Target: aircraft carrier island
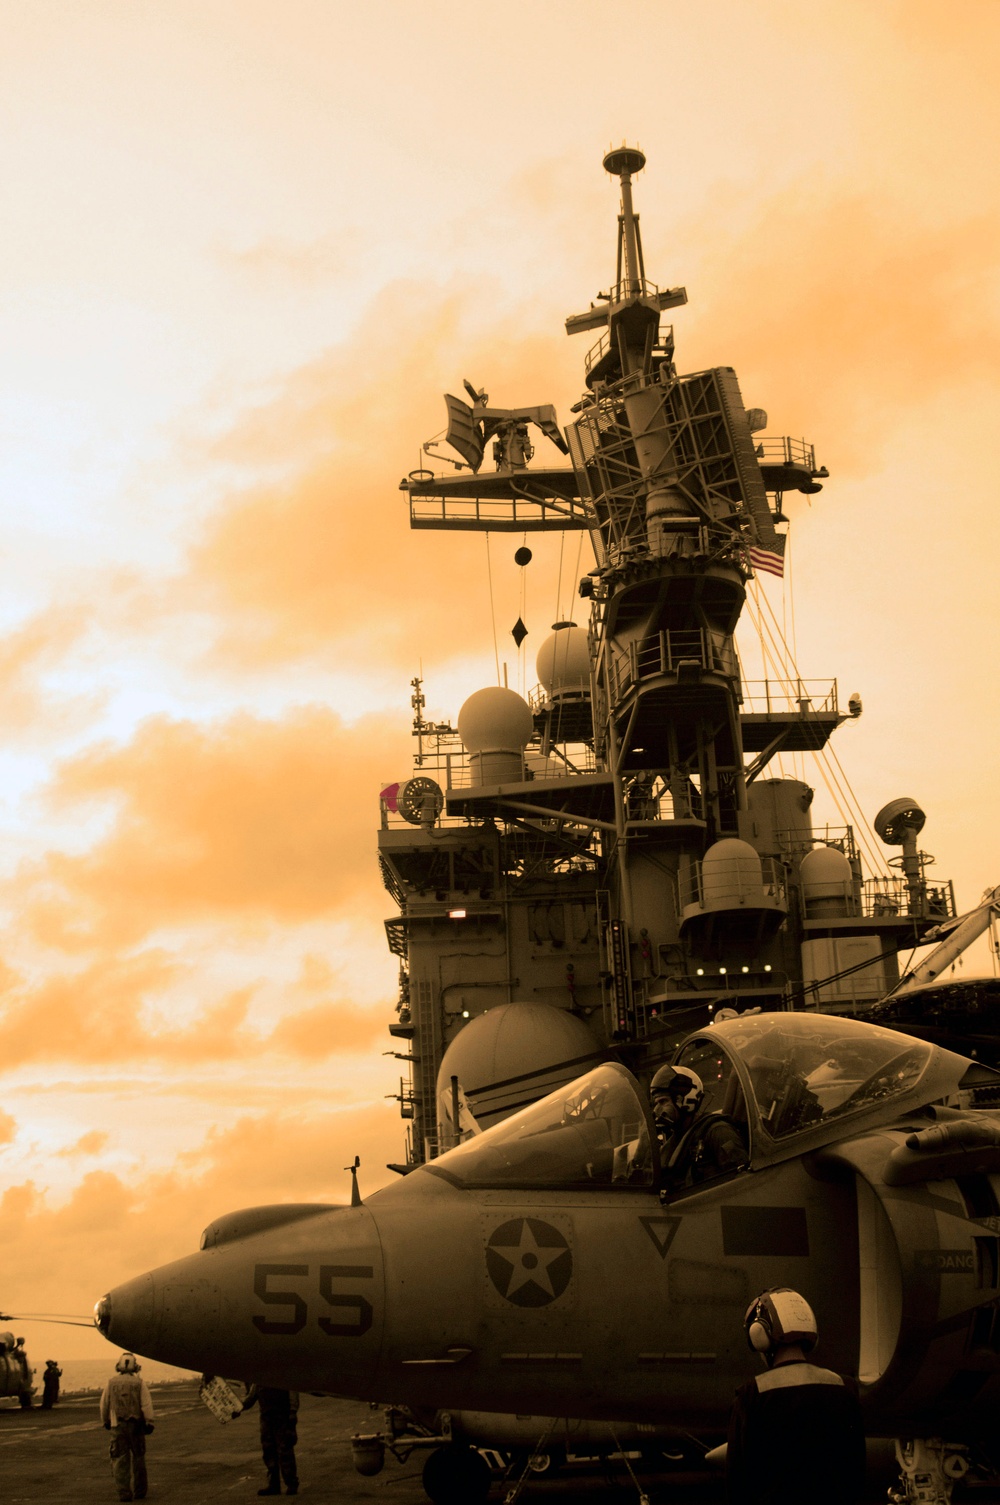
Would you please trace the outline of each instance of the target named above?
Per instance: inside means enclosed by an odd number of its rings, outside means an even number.
[[[668,313],[687,293],[648,280],[631,188],[645,157],[624,144],[603,159],[621,192],[614,279],[565,329],[597,338],[585,358],[584,392],[564,428],[551,405],[500,407],[472,383],[446,399],[450,473],[416,470],[402,481],[413,528],[482,531],[510,539],[518,569],[530,568],[529,534],[557,530],[578,555],[579,620],[556,620],[537,654],[538,688],[524,697],[499,678],[466,698],[452,722],[428,720],[422,679],[413,679],[414,771],[380,792],[379,866],[396,908],[385,929],[401,975],[392,1035],[405,1070],[397,1093],[409,1135],[393,1184],[348,1206],[261,1207],[222,1217],[206,1229],[200,1252],[114,1289],[98,1304],[98,1325],[111,1342],[196,1371],[384,1405],[351,1444],[360,1479],[394,1485],[393,1459],[423,1457],[422,1486],[437,1504],[609,1488],[599,1473],[567,1475],[575,1458],[603,1459],[624,1499],[720,1491],[712,1470],[736,1389],[761,1371],[743,1315],[759,1293],[781,1286],[802,1293],[818,1321],[817,1361],[857,1380],[870,1443],[895,1458],[895,1499],[947,1503],[953,1490],[991,1487],[1000,1389],[1000,1075],[991,996],[951,1006],[941,974],[996,918],[1000,889],[963,915],[919,844],[926,817],[917,799],[889,788],[871,827],[859,811],[830,739],[863,706],[833,681],[802,678],[757,576],[783,573],[788,508],[827,478],[807,441],[768,435],[766,413],[746,406],[730,367],[680,374]],[[745,677],[734,637],[745,612],[760,640],[764,678]],[[824,778],[842,823],[813,823],[812,768]],[[981,1022],[974,1040],[955,1025],[973,1012]],[[898,958],[935,941],[916,968]]]

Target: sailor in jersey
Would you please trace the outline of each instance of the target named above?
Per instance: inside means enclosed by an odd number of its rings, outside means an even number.
[[[140,1366],[132,1353],[124,1353],[116,1363],[116,1372],[105,1385],[100,1402],[100,1416],[105,1428],[113,1432],[110,1448],[111,1463],[119,1500],[127,1501],[143,1499],[147,1492],[147,1475],[145,1458],[146,1436],[153,1431],[154,1408],[149,1389],[139,1373]]]
[[[809,1362],[807,1355],[817,1343],[817,1325],[810,1305],[798,1292],[784,1287],[762,1292],[745,1312],[744,1324],[749,1347],[763,1359],[767,1370],[737,1390],[730,1421],[726,1458],[729,1505],[799,1505],[806,1499],[813,1505],[857,1505],[865,1483],[865,1437],[855,1381]]]

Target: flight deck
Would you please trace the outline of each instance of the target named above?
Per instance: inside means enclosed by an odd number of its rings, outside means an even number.
[[[160,1505],[214,1505],[221,1500],[248,1505],[264,1482],[255,1413],[222,1427],[199,1400],[196,1383],[151,1386],[157,1413],[156,1428],[148,1443],[149,1500]],[[97,1415],[97,1393],[66,1395],[52,1411],[23,1411],[10,1402],[0,1403],[0,1471],[5,1505],[43,1505],[72,1500],[74,1505],[102,1505],[115,1499],[106,1438]],[[299,1416],[300,1497],[318,1502],[383,1502],[387,1505],[428,1505],[420,1479],[425,1455],[417,1450],[404,1465],[389,1459],[382,1473],[370,1479],[359,1475],[352,1464],[352,1435],[371,1430],[380,1417],[362,1402],[303,1396]],[[603,1469],[568,1463],[550,1478],[531,1477],[517,1498],[528,1505],[640,1501],[623,1461],[612,1457]],[[635,1477],[653,1505],[723,1505],[725,1494],[722,1476],[676,1470],[651,1473],[634,1458]],[[498,1468],[489,1499],[499,1505],[518,1481]],[[885,1480],[873,1478],[864,1505],[884,1500]],[[977,1489],[968,1495],[987,1505],[1000,1500],[1000,1492]]]

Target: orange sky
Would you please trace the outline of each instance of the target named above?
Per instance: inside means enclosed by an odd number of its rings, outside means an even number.
[[[379,785],[407,770],[409,680],[422,664],[430,713],[449,717],[495,670],[483,538],[409,533],[397,482],[444,420],[441,394],[469,376],[500,404],[576,401],[586,340],[566,340],[561,321],[586,306],[612,274],[616,194],[599,161],[610,140],[639,140],[650,162],[636,186],[649,275],[690,293],[674,320],[682,369],[734,364],[748,404],[767,407],[770,432],[809,436],[832,479],[814,501],[791,499],[794,591],[763,587],[796,635],[801,672],[862,692],[866,712],[839,735],[837,748],[867,814],[901,793],[928,809],[925,843],[967,907],[1000,878],[996,655],[1000,608],[994,441],[1000,325],[996,157],[1000,10],[992,0],[637,1],[612,13],[602,0],[518,0],[491,12],[450,3],[317,0],[0,1],[0,166],[4,188],[0,365],[0,831],[0,1175],[4,1236],[0,1305],[11,1311],[85,1312],[109,1284],[196,1247],[202,1225],[231,1206],[286,1198],[342,1200],[353,1154],[370,1189],[402,1151],[386,1025],[396,989],[373,850]],[[506,634],[521,607],[510,539],[494,538],[492,556],[502,656],[523,688],[548,623],[572,609],[577,544],[540,539],[526,583],[527,652],[519,661]],[[35,1357],[105,1352],[96,1335],[23,1324]],[[817,816],[840,823],[819,783]]]

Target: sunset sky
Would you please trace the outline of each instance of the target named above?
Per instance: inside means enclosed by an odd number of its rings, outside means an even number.
[[[929,813],[923,841],[966,909],[1000,878],[997,457],[1000,6],[993,0],[518,0],[487,8],[440,0],[0,0],[0,168],[4,228],[0,243],[0,989],[0,1309],[81,1314],[112,1284],[193,1249],[211,1216],[256,1201],[345,1199],[353,1154],[369,1191],[403,1150],[388,1034],[397,974],[380,923],[393,910],[374,861],[379,787],[409,770],[409,680],[422,669],[430,715],[453,718],[466,694],[496,678],[483,537],[410,532],[398,482],[445,420],[441,394],[469,377],[499,405],[554,402],[563,421],[580,392],[586,339],[562,329],[613,277],[617,188],[600,167],[609,142],[639,142],[649,160],[635,187],[649,276],[690,296],[674,316],[680,368],[734,365],[747,403],[769,410],[769,433],[809,437],[832,476],[820,496],[790,498],[794,596],[773,579],[761,587],[796,636],[801,672],[862,693],[866,710],[835,743],[865,812],[912,794]],[[572,590],[577,545],[544,538],[522,583],[509,534],[490,543],[501,653],[517,686],[531,688],[534,652],[558,612],[586,620]],[[111,1354],[95,1333],[22,1324],[33,1357]],[[529,639],[520,661],[509,638],[523,583]],[[840,823],[818,778],[817,817]],[[985,945],[965,969],[991,967]]]

